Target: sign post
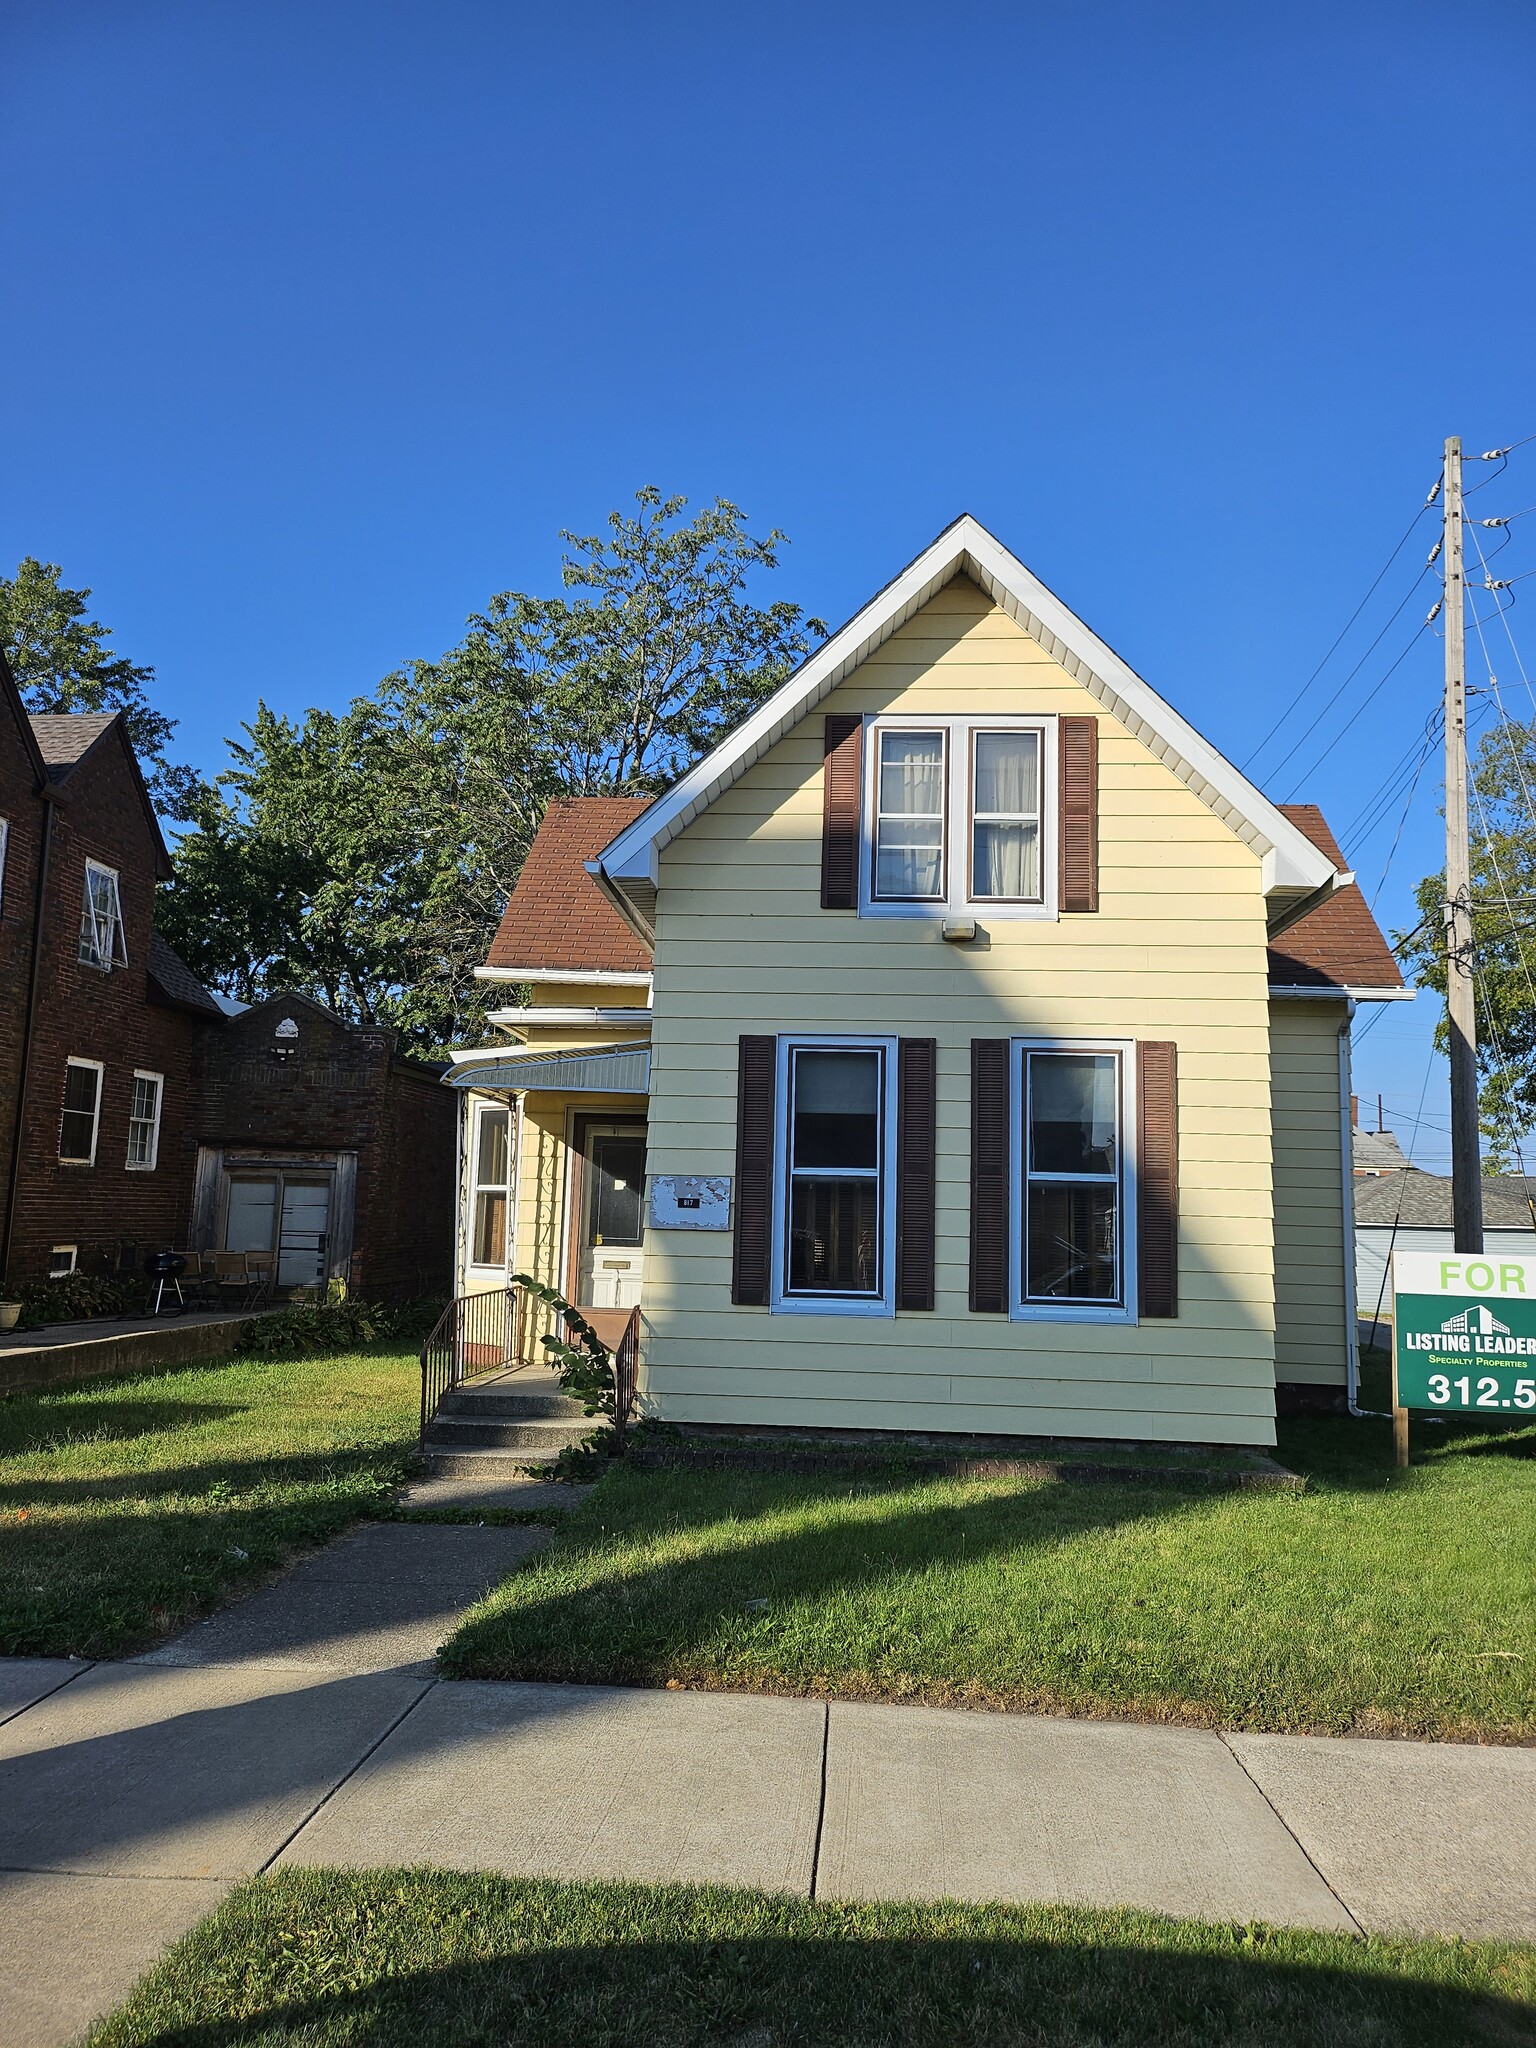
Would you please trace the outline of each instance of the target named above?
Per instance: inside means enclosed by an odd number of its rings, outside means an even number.
[[[1395,1250],[1392,1257],[1394,1308],[1393,1381],[1394,1441],[1398,1466],[1408,1464],[1408,1416],[1411,1409],[1486,1416],[1536,1411],[1536,1258]]]

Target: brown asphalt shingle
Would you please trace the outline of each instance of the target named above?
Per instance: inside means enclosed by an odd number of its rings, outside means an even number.
[[[56,781],[79,761],[119,714],[29,714],[29,723],[43,759]]]
[[[1402,987],[1402,973],[1358,886],[1351,883],[1284,932],[1269,949],[1269,980],[1272,987]],[[1342,871],[1348,866],[1318,807],[1310,805],[1284,804],[1277,807]]]
[[[649,798],[593,797],[560,800],[551,804],[532,843],[487,956],[487,965],[500,968],[568,970],[576,980],[585,972],[649,973],[651,954],[583,868],[594,857],[649,806]]]

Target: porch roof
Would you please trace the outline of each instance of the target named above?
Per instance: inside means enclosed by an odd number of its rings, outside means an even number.
[[[465,1061],[449,1078],[450,1085],[462,1089],[477,1089],[644,1095],[649,1093],[650,1048],[644,1044],[551,1053],[513,1053],[483,1061]]]

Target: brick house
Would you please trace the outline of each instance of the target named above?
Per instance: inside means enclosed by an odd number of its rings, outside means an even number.
[[[100,1274],[156,1248],[220,1248],[230,1242],[225,1160],[247,1160],[233,1222],[240,1249],[256,1249],[265,1193],[272,1251],[285,1216],[312,1245],[305,1280],[348,1272],[353,1283],[393,1291],[445,1283],[451,1256],[453,1105],[430,1071],[400,1059],[391,1032],[354,1028],[309,1004],[282,1006],[305,1021],[280,1057],[255,1042],[281,1022],[268,1005],[233,1021],[153,928],[155,887],[171,873],[171,862],[121,715],[28,716],[9,670],[0,664],[0,1277],[15,1287],[78,1270]],[[287,1284],[300,1284],[300,1256],[285,1258]],[[283,1171],[311,1154],[309,1181]],[[283,1154],[261,1186],[261,1158]]]

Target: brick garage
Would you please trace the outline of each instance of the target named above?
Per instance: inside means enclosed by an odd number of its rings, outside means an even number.
[[[291,1215],[287,1284],[306,1284],[298,1269],[312,1235],[324,1235],[317,1276],[347,1277],[351,1286],[379,1297],[446,1290],[451,1272],[455,1117],[453,1100],[434,1068],[400,1057],[394,1031],[350,1024],[301,996],[276,996],[200,1036],[194,1070],[196,1166],[191,1238],[198,1248],[233,1245],[244,1236],[259,1237],[270,1202],[273,1221]]]

